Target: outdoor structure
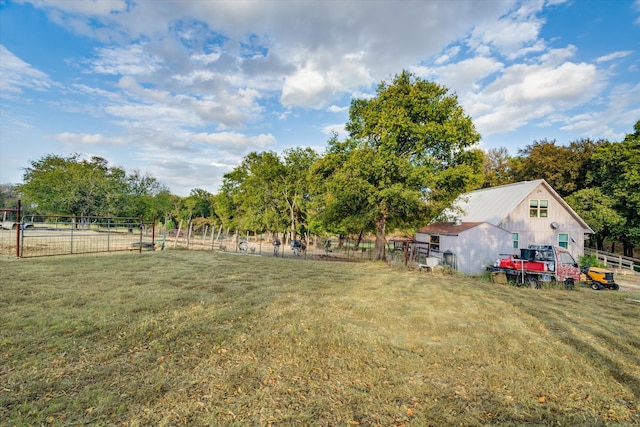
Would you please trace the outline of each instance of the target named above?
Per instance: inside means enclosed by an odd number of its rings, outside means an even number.
[[[467,274],[479,274],[502,254],[519,254],[521,248],[527,248],[530,244],[539,245],[554,245],[566,248],[576,260],[583,255],[585,235],[594,232],[545,180],[527,181],[479,190],[462,195],[454,202],[453,207],[444,212],[441,217],[453,220],[452,222],[436,222],[418,230],[416,236],[420,253],[433,257],[454,259],[456,269]]]
[[[448,265],[457,270],[469,275],[478,274],[485,270],[486,266],[493,264],[499,254],[512,253],[511,233],[492,224],[485,222],[435,222],[416,231],[416,240],[418,244],[418,251],[428,258],[441,258],[440,263]],[[432,262],[425,260],[425,264],[431,266]]]

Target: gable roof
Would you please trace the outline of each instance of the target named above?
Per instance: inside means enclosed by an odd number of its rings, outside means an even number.
[[[456,216],[461,222],[487,222],[497,226],[524,200],[540,185],[544,186],[549,192],[587,232],[593,233],[592,229],[582,219],[557,193],[544,179],[526,181],[478,190],[461,195],[454,203],[454,209],[449,209],[444,213],[448,216]]]
[[[460,233],[475,227],[484,223],[482,222],[464,222],[460,223],[452,222],[436,222],[428,225],[417,230],[417,233],[426,234],[456,235]]]

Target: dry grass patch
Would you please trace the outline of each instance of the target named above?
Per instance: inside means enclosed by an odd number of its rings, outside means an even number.
[[[336,263],[184,251],[30,260],[0,260],[4,282],[0,302],[0,357],[0,418],[10,425],[311,425],[339,426],[356,425],[631,425],[640,423],[640,342],[640,305],[629,300],[640,298],[638,293],[524,289],[485,283],[469,278],[423,274],[372,263]]]

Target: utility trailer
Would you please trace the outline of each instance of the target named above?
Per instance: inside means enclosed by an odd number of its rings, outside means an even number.
[[[577,263],[568,251],[561,247],[549,245],[531,245],[526,249],[521,249],[520,255],[512,255],[499,259],[491,270],[495,272],[504,272],[508,280],[519,286],[528,286],[536,288],[540,288],[543,283],[563,283],[566,289],[573,289],[575,283],[580,282],[580,270]]]

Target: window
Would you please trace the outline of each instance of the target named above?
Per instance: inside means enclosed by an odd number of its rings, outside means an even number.
[[[513,238],[513,247],[514,249],[518,249],[519,247],[519,233],[514,233],[512,234]]]
[[[530,199],[530,217],[534,217],[547,218],[548,216],[548,200]]]
[[[576,265],[576,261],[574,259],[569,253],[562,252],[558,254],[558,261],[560,265]]]
[[[568,248],[569,235],[561,233],[561,234],[558,235],[558,246],[559,246],[566,249]]]
[[[430,251],[439,252],[440,248],[439,244],[440,242],[439,235],[431,235],[430,238]]]

